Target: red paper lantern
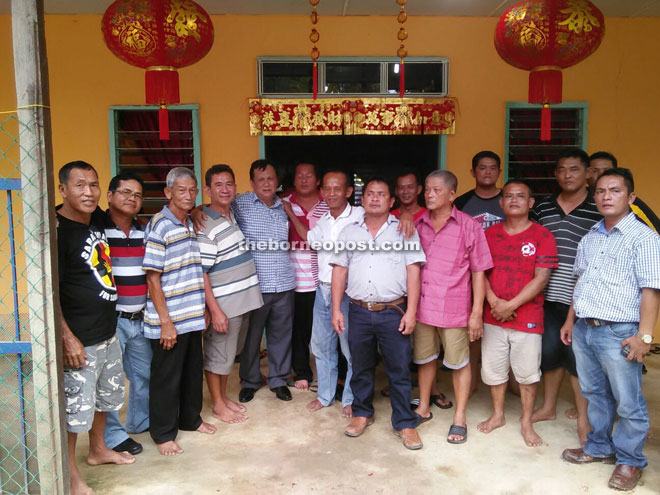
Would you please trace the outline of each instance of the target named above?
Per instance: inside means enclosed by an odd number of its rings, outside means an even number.
[[[192,0],[116,0],[107,9],[102,20],[102,31],[106,44],[113,54],[125,62],[147,70],[145,80],[146,103],[160,105],[159,122],[160,139],[165,140],[169,139],[169,129],[166,105],[179,103],[179,83],[177,69],[193,64],[203,58],[209,51],[213,43],[214,32],[211,18],[203,8]]]
[[[562,102],[562,70],[583,60],[595,51],[600,44],[605,32],[604,17],[598,8],[589,0],[524,0],[507,9],[499,19],[495,33],[495,48],[502,59],[513,66],[530,72],[528,102],[543,104],[541,128],[541,140],[550,140],[551,117],[549,104]]]

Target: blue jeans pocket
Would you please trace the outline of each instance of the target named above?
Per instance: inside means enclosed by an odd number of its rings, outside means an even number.
[[[608,330],[612,336],[618,339],[623,340],[635,335],[638,333],[638,325],[630,323],[621,323],[619,324],[611,324],[606,326]]]

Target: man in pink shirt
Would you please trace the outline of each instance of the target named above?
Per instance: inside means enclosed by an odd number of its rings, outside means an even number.
[[[471,374],[469,364],[469,343],[480,338],[483,332],[483,308],[486,286],[485,271],[493,267],[493,263],[485,236],[480,224],[469,215],[458,210],[453,204],[456,195],[457,177],[447,170],[435,170],[427,176],[425,184],[425,198],[428,211],[417,220],[416,225],[427,260],[421,271],[421,293],[417,315],[417,325],[413,334],[414,342],[414,362],[419,365],[418,373],[420,401],[417,411],[421,422],[431,420],[430,403],[431,387],[435,380],[437,361],[440,354],[440,344],[444,347],[444,365],[452,370],[452,378],[456,404],[456,409],[447,439],[448,443],[463,443],[468,439],[465,413],[471,385]]]

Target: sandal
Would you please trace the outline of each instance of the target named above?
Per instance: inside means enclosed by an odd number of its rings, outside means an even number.
[[[453,407],[452,401],[448,400],[444,394],[442,393],[436,395],[430,395],[430,402],[436,406],[442,409],[449,409]],[[448,402],[444,405],[443,402]]]
[[[448,433],[447,442],[453,444],[461,444],[466,442],[468,434],[467,432],[467,428],[459,425],[452,424],[450,428]],[[464,437],[460,440],[450,440],[449,436],[459,436]]]

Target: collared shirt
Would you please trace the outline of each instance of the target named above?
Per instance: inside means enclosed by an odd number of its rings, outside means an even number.
[[[255,265],[250,251],[245,249],[245,237],[237,225],[232,214],[228,218],[211,208],[205,207],[202,209],[208,218],[205,229],[197,234],[203,269],[208,276],[215,298],[222,311],[230,318],[241,315],[263,306],[263,301],[259,286]]]
[[[544,226],[552,233],[555,238],[558,254],[558,268],[552,271],[549,281],[545,289],[545,300],[570,305],[572,298],[576,279],[573,275],[573,268],[578,244],[594,224],[603,218],[598,211],[592,196],[588,195],[584,201],[567,215],[557,202],[557,194],[545,198],[536,205],[532,213],[532,219]]]
[[[295,226],[290,222],[289,235],[289,239],[292,243],[290,254],[291,260],[295,271],[296,287],[296,292],[310,292],[315,290],[319,280],[318,275],[319,270],[317,256],[317,251],[303,247],[305,243],[295,230]],[[293,212],[298,218],[308,229],[312,229],[323,215],[329,211],[329,209],[319,192],[318,201],[308,212],[297,201],[296,192],[282,199],[290,202]]]
[[[460,211],[454,206],[446,223],[436,234],[428,211],[415,222],[426,258],[426,262],[421,271],[421,292],[416,320],[429,325],[447,328],[466,327],[472,305],[471,272],[482,272],[494,266],[484,232],[480,224],[469,215]]]
[[[346,293],[349,297],[368,302],[390,302],[407,294],[407,266],[416,263],[424,263],[426,259],[417,233],[407,241],[397,229],[400,221],[390,214],[375,236],[371,235],[364,221],[364,216],[359,220],[346,226],[339,235],[338,241],[345,246],[356,245],[354,250],[344,249],[332,254],[330,264],[348,267],[348,277]],[[370,240],[375,246],[361,250],[359,246],[368,246]],[[398,247],[401,249],[389,249],[389,247]],[[408,250],[404,249],[408,245]]]
[[[579,244],[573,273],[578,277],[574,295],[574,305],[577,316],[581,318],[595,318],[618,322],[639,322],[642,288],[660,289],[660,236],[648,227],[636,219],[635,214],[631,212],[607,232],[604,227],[604,219],[595,224]]]
[[[143,262],[143,270],[161,272],[160,283],[164,294],[169,315],[179,335],[194,331],[205,330],[204,312],[205,308],[205,298],[202,265],[197,237],[189,219],[184,223],[177,219],[166,205],[160,212],[153,216],[146,228],[145,237],[145,254]],[[159,339],[161,332],[161,322],[150,294],[147,301],[144,319],[144,334],[146,338]]]
[[[136,221],[132,222],[128,237],[121,228],[115,226],[108,209],[104,215],[105,234],[110,248],[110,253],[118,298],[116,307],[117,311],[132,313],[141,311],[145,308],[147,295],[146,274],[142,269],[143,260],[145,252],[144,241],[144,228]]]
[[[262,293],[277,293],[295,289],[295,276],[288,249],[288,241],[289,225],[288,218],[280,198],[276,196],[273,205],[268,206],[260,200],[254,192],[247,192],[236,196],[232,204],[232,212],[235,216],[239,226],[248,242],[254,244],[252,252]]]
[[[311,247],[317,251],[318,255],[319,277],[320,282],[328,284],[331,282],[332,270],[330,262],[336,242],[341,232],[346,225],[363,219],[364,215],[364,210],[361,206],[355,207],[347,204],[342,213],[336,218],[328,211],[308,233],[308,241]]]

